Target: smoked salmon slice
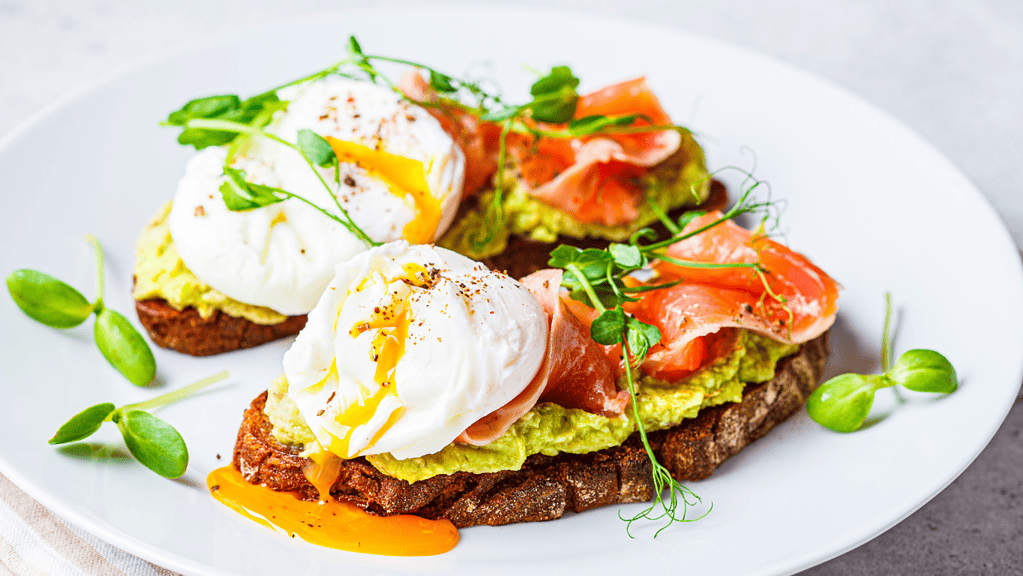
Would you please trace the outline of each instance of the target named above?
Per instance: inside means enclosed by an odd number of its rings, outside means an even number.
[[[660,260],[654,262],[655,277],[651,282],[681,281],[672,287],[642,293],[640,300],[623,305],[627,312],[661,330],[661,341],[651,349],[640,370],[643,374],[674,382],[716,359],[729,355],[740,346],[740,328],[757,332],[782,342],[801,343],[817,337],[831,326],[836,317],[839,285],[808,259],[760,233],[748,231],[729,220],[668,247],[667,255],[675,259],[718,264],[759,264],[763,277],[751,268],[708,269],[692,268]],[[501,436],[512,424],[542,400],[607,416],[619,416],[629,403],[629,394],[615,385],[623,367],[621,345],[602,346],[590,339],[589,328],[598,312],[581,302],[570,300],[561,288],[562,270],[542,270],[522,279],[550,316],[550,328],[546,359],[531,384],[513,401],[475,423],[458,438],[462,442],[481,446]],[[722,218],[721,212],[713,212],[693,219],[682,232],[696,231]]]
[[[633,134],[602,135],[579,138],[543,138],[536,140],[530,135],[511,133],[506,137],[507,153],[514,160],[519,180],[528,193],[584,222],[611,225],[629,224],[637,217],[643,191],[636,181],[651,168],[664,161],[679,149],[682,137],[675,129]],[[418,71],[412,70],[403,75],[396,86],[411,100],[425,104],[429,112],[440,121],[443,128],[461,147],[466,158],[466,170],[463,194],[467,198],[487,186],[498,168],[501,126],[494,123],[480,121],[476,115],[456,105],[448,104],[436,94]],[[643,77],[608,86],[578,99],[575,119],[598,115],[611,116],[638,115],[631,126],[668,125],[671,121]],[[565,125],[541,125],[542,128],[559,129]]]
[[[509,403],[476,422],[458,437],[458,441],[474,445],[484,445],[496,439],[506,432],[514,422],[540,402],[552,402],[569,409],[575,408],[609,417],[619,416],[629,404],[630,396],[627,391],[618,390],[616,384],[617,368],[605,354],[601,346],[590,338],[589,329],[570,312],[560,296],[561,270],[543,270],[521,279],[522,283],[532,292],[548,314],[550,325],[546,357],[539,371],[527,388]]]
[[[758,314],[781,328],[774,337],[792,343],[802,343],[818,336],[828,329],[834,321],[838,306],[839,285],[806,257],[769,238],[765,234],[749,231],[729,220],[701,233],[672,245],[667,250],[667,256],[681,260],[721,264],[732,263],[759,264],[764,271],[763,278],[750,268],[706,269],[683,267],[664,261],[657,261],[654,267],[664,281],[680,277],[687,283],[701,283],[753,293],[756,298],[755,307]],[[681,233],[697,230],[721,218],[722,213],[716,211],[694,218]]]
[[[627,224],[636,218],[643,191],[635,181],[650,168],[664,161],[677,151],[681,143],[681,134],[673,129],[633,134],[603,135],[570,139],[542,139],[535,147],[530,137],[521,134],[508,140],[508,151],[521,171],[522,181],[530,194],[584,222],[611,225]],[[614,116],[637,115],[632,127],[672,124],[670,119],[643,77],[609,86],[579,98],[575,115],[576,120],[596,115]]]
[[[456,106],[446,105],[417,70],[410,70],[401,77],[397,86],[408,98],[416,102],[427,104],[426,110],[439,121],[442,127],[455,141],[463,151],[466,161],[465,175],[463,187],[463,197],[468,197],[476,193],[488,185],[497,169],[501,128],[495,124],[481,121],[474,115]]]
[[[643,321],[658,327],[662,335],[661,343],[652,349],[643,368],[644,372],[663,379],[674,379],[692,370],[698,340],[726,328],[743,328],[764,334],[776,340],[789,343],[802,343],[819,336],[833,324],[836,316],[839,285],[805,257],[759,233],[748,231],[729,220],[667,248],[667,255],[675,259],[714,264],[759,264],[763,270],[763,277],[751,268],[708,269],[685,267],[661,260],[654,263],[658,283],[681,279],[677,286],[647,293],[640,301],[626,306],[627,310]],[[721,218],[721,212],[713,212],[693,219],[681,233],[695,231]]]

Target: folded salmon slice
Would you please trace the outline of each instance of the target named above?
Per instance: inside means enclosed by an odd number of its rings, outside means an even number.
[[[748,231],[729,220],[669,247],[666,254],[676,259],[709,263],[758,263],[764,270],[763,278],[750,268],[704,269],[684,267],[662,261],[655,263],[655,269],[663,279],[682,278],[687,283],[695,282],[752,293],[757,297],[754,308],[761,318],[769,320],[779,329],[773,330],[779,340],[795,343],[801,343],[817,337],[833,324],[837,308],[840,285],[804,256],[769,238],[765,234]],[[690,222],[681,233],[697,230],[721,218],[722,214],[716,211],[699,217]]]
[[[700,339],[726,328],[742,328],[761,333],[781,342],[802,343],[819,336],[833,324],[836,316],[839,285],[805,257],[763,235],[746,230],[729,220],[668,248],[667,255],[677,259],[705,263],[728,264],[732,263],[759,264],[764,270],[763,278],[750,268],[704,269],[685,267],[663,261],[656,261],[657,283],[681,279],[682,283],[670,288],[647,293],[639,302],[627,305],[626,309],[641,320],[658,327],[662,334],[661,343],[652,349],[643,367],[644,372],[663,379],[675,379],[692,371]],[[721,212],[713,212],[692,220],[682,232],[697,230],[722,217]]]
[[[748,231],[729,220],[669,247],[666,253],[676,259],[719,264],[759,264],[764,270],[763,278],[750,268],[702,269],[655,261],[656,282],[682,280],[676,286],[644,293],[639,301],[625,304],[625,311],[661,330],[661,342],[651,349],[640,372],[667,381],[677,381],[715,359],[729,355],[740,346],[740,328],[758,332],[782,342],[801,343],[817,337],[832,325],[837,313],[838,284],[805,257],[759,233]],[[458,440],[480,446],[497,438],[538,402],[545,401],[609,416],[619,415],[629,403],[629,393],[616,389],[615,380],[622,370],[621,345],[600,346],[589,337],[589,326],[599,313],[581,302],[571,300],[560,289],[562,270],[542,270],[524,278],[522,282],[536,296],[552,319],[546,360],[532,383],[515,400],[474,424]],[[693,219],[681,233],[697,230],[723,217],[718,211]]]
[[[633,134],[604,135],[571,139],[543,139],[535,145],[528,135],[516,135],[508,140],[508,150],[521,171],[522,180],[530,194],[584,222],[612,225],[627,224],[636,218],[643,191],[635,180],[649,169],[670,157],[680,147],[681,135],[674,129]],[[631,126],[667,125],[672,123],[643,77],[606,87],[590,94],[580,97],[575,114],[576,119],[597,115],[613,116],[634,114],[640,116]]]
[[[626,224],[636,219],[643,191],[636,181],[652,167],[665,160],[678,150],[682,136],[672,129],[645,133],[609,135],[569,139],[541,138],[538,142],[528,135],[512,133],[507,136],[507,152],[515,161],[519,171],[518,176],[528,193],[584,222],[612,225]],[[480,121],[475,115],[440,98],[418,71],[412,70],[403,75],[396,86],[410,99],[427,105],[427,110],[440,121],[443,129],[458,143],[466,157],[466,171],[463,195],[468,197],[482,189],[490,182],[498,167],[501,128],[498,124]],[[596,115],[639,115],[633,126],[668,125],[671,121],[643,77],[609,86],[579,98],[575,119]],[[541,125],[546,128],[558,129],[565,126]]]
[[[576,408],[609,417],[619,416],[628,404],[630,395],[616,388],[616,368],[600,346],[590,338],[589,329],[570,312],[560,297],[561,270],[542,270],[522,279],[522,283],[531,291],[547,312],[551,321],[546,357],[539,371],[527,388],[509,403],[476,422],[458,437],[458,441],[474,445],[484,445],[500,437],[517,420],[539,402],[552,402],[567,408]]]

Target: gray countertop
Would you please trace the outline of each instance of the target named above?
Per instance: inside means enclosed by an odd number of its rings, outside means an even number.
[[[522,4],[564,7],[626,17],[714,37],[780,58],[848,88],[903,121],[940,149],[977,184],[1007,225],[1018,247],[1023,245],[1023,2],[1016,0],[905,0],[897,3],[878,0],[787,1],[727,0],[711,2],[660,0],[516,0]],[[0,135],[67,92],[118,67],[219,33],[309,12],[398,3],[364,1],[185,0],[173,2],[113,0],[0,0]],[[1023,574],[1023,408],[1018,401],[993,441],[970,468],[944,492],[900,524],[866,544],[804,574]]]

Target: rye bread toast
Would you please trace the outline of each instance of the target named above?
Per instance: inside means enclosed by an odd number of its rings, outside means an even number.
[[[207,356],[255,346],[296,334],[305,326],[307,315],[290,316],[281,324],[261,325],[244,318],[231,316],[219,310],[207,318],[202,318],[195,308],[189,306],[179,312],[163,299],[136,300],[136,311],[141,322],[156,345],[194,356]]]
[[[413,514],[432,519],[447,518],[459,527],[553,520],[570,511],[578,512],[611,504],[649,501],[654,496],[650,462],[635,433],[622,445],[588,454],[532,455],[519,470],[480,474],[464,472],[443,475],[412,483],[386,476],[362,458],[342,461],[340,475],[329,492],[334,499],[350,502],[378,515]],[[649,438],[659,460],[680,482],[707,479],[716,467],[798,411],[820,381],[828,356],[827,333],[802,345],[796,353],[779,361],[772,381],[747,386],[741,403],[726,404],[702,410],[697,417],[667,430],[650,433]],[[268,394],[262,393],[245,412],[236,443],[233,462],[247,480],[277,491],[293,491],[306,500],[314,500],[319,496],[302,471],[309,461],[299,455],[300,449],[279,444],[271,435],[272,426],[263,411]]]

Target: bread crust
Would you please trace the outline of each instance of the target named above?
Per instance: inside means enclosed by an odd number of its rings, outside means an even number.
[[[650,501],[654,495],[650,463],[636,433],[621,445],[589,454],[532,455],[519,470],[480,474],[464,472],[438,476],[412,483],[384,475],[362,458],[342,461],[340,475],[329,492],[334,499],[350,502],[378,515],[413,514],[433,519],[447,518],[459,527],[553,520],[570,511],[578,512],[611,504]],[[774,378],[766,383],[747,386],[741,401],[702,410],[697,417],[666,430],[651,433],[648,438],[659,460],[680,482],[707,479],[718,466],[798,411],[821,380],[828,355],[828,333],[802,345],[797,352],[779,361]],[[263,411],[268,394],[262,393],[245,412],[235,446],[233,464],[249,482],[280,491],[293,491],[306,500],[314,500],[319,496],[302,471],[310,461],[299,456],[299,448],[282,445],[271,436],[272,426]]]
[[[219,310],[207,318],[203,318],[194,307],[188,307],[179,311],[162,299],[136,300],[136,311],[141,322],[157,345],[195,356],[208,356],[245,348],[255,347],[268,342],[296,334],[305,326],[307,315],[290,316],[283,322],[271,325],[261,325],[244,318],[231,316]]]

